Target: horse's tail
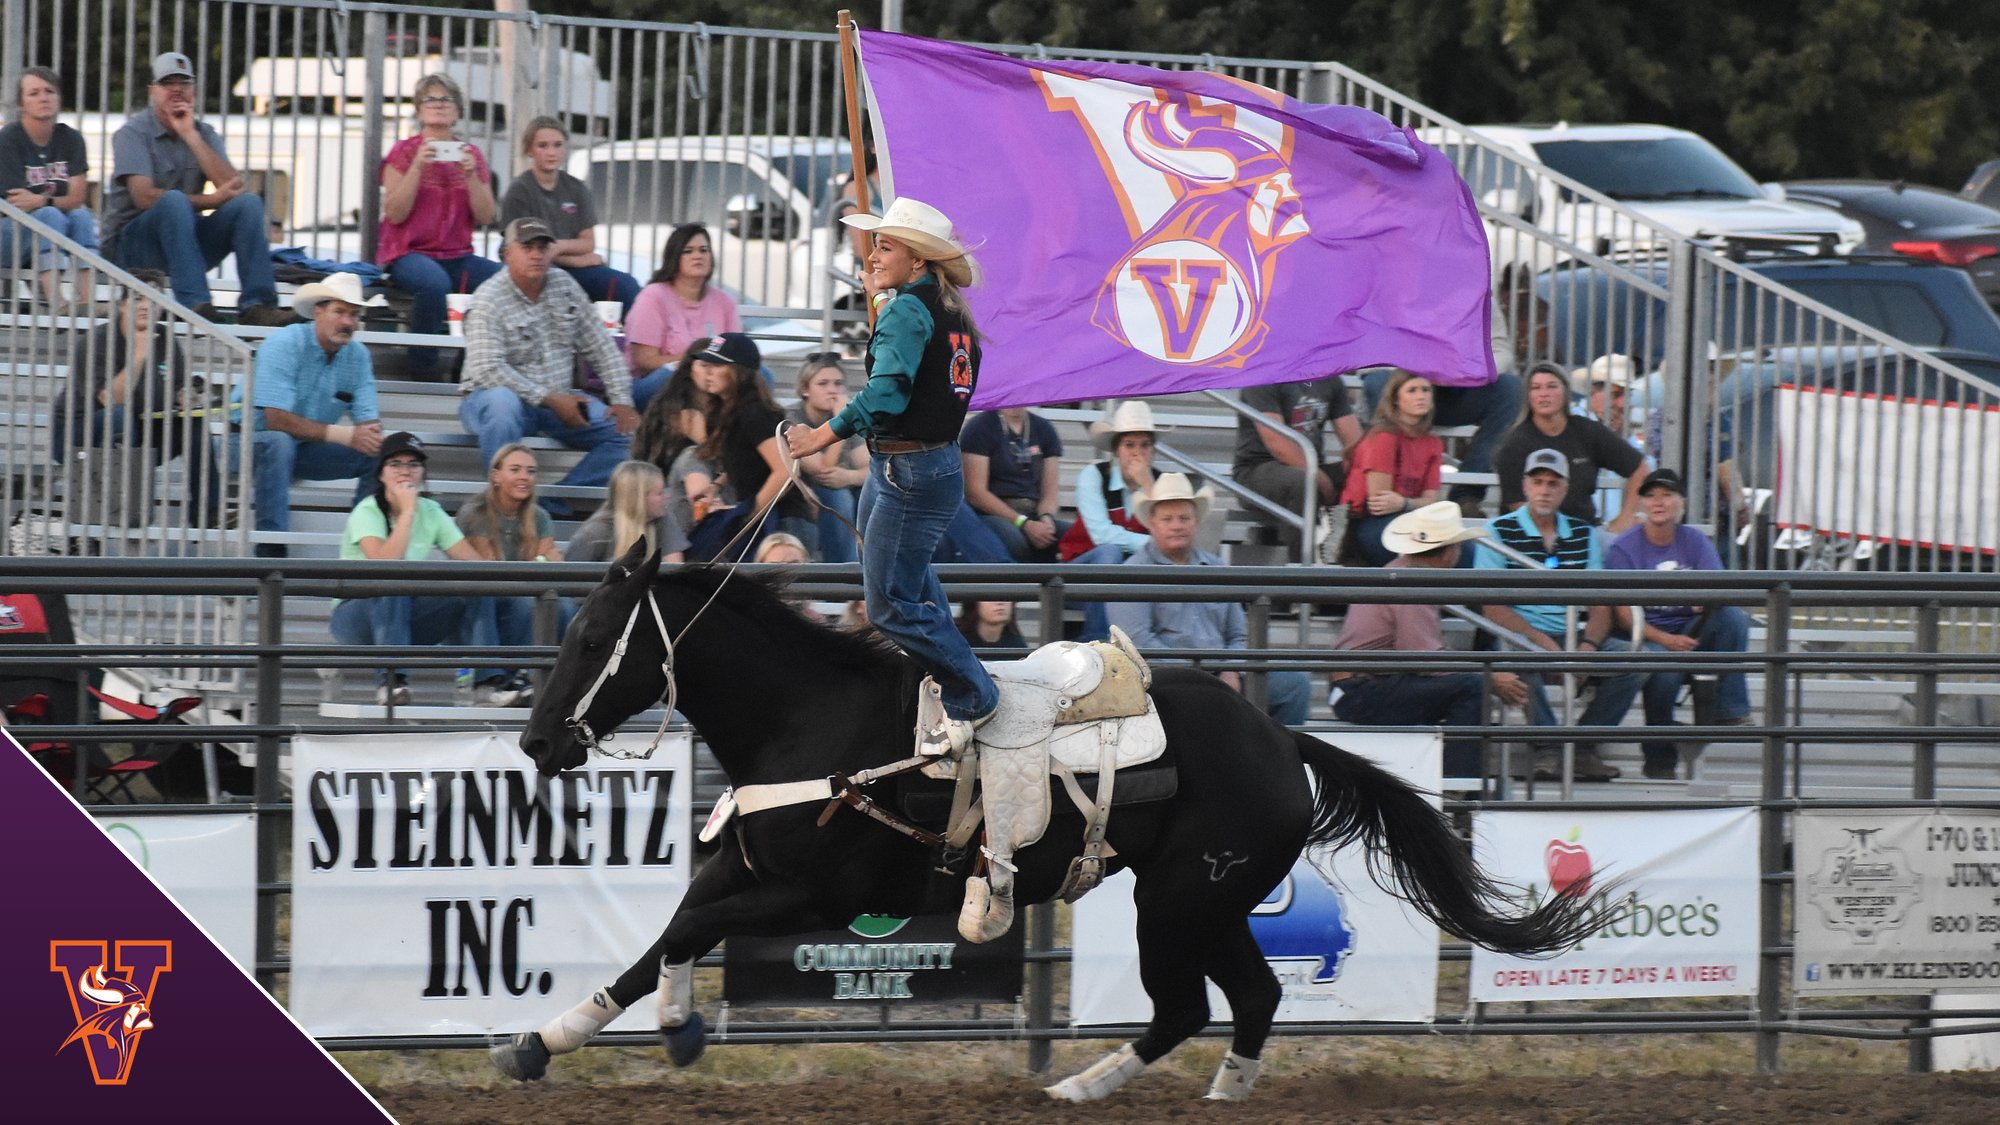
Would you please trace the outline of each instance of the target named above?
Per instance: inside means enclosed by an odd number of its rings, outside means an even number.
[[[1306,734],[1294,732],[1298,749],[1317,782],[1309,844],[1336,847],[1356,841],[1367,849],[1371,872],[1386,890],[1405,900],[1444,930],[1490,949],[1515,954],[1546,953],[1568,948],[1600,928],[1604,920],[1586,897],[1556,895],[1525,912],[1514,909],[1503,888],[1474,863],[1442,813],[1431,806],[1423,793],[1365,759]],[[1380,860],[1386,857],[1394,879],[1385,879]],[[1601,904],[1611,896],[1590,896]]]

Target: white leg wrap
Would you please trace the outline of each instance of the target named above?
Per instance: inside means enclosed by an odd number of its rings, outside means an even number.
[[[1241,1101],[1248,1097],[1260,1071],[1260,1060],[1244,1058],[1232,1052],[1227,1052],[1224,1057],[1213,1079],[1210,1089],[1206,1095],[1206,1100]]]
[[[1045,1089],[1045,1093],[1054,1099],[1080,1103],[1103,1099],[1140,1074],[1147,1064],[1137,1056],[1132,1044],[1128,1043],[1083,1071]]]
[[[685,1025],[694,1011],[693,994],[693,967],[691,963],[667,965],[663,958],[658,991],[658,1027],[675,1028]]]
[[[600,988],[584,1001],[544,1025],[539,1031],[545,1046],[551,1054],[564,1054],[578,1049],[625,1010],[610,999],[606,990]]]

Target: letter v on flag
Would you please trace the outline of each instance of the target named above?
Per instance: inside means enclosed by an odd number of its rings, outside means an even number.
[[[942,210],[981,265],[985,280],[969,297],[986,344],[974,407],[991,408],[1293,381],[1385,364],[1419,371],[1445,387],[1492,382],[1489,265],[1484,230],[1468,188],[1444,156],[1372,111],[1310,104],[1225,76],[1115,64],[1018,59],[962,45],[863,30],[860,53],[885,193],[917,198]]]

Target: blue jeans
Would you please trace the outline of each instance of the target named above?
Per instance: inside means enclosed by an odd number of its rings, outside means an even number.
[[[337,643],[347,647],[465,644],[471,639],[475,623],[484,610],[484,598],[429,596],[389,596],[342,601],[333,611],[329,629]],[[406,680],[407,669],[382,669],[377,675],[378,683],[387,683],[390,675]]]
[[[1465,449],[1460,468],[1468,472],[1492,472],[1492,458],[1500,441],[1519,419],[1523,398],[1523,383],[1517,374],[1500,372],[1492,383],[1477,387],[1436,387],[1434,398],[1434,426],[1474,425],[1476,430]],[[1365,417],[1372,417],[1379,398],[1394,371],[1379,368],[1363,377]],[[1450,499],[1480,498],[1486,490],[1478,486],[1458,486],[1451,489]]]
[[[1108,640],[1109,628],[1107,602],[1085,599],[1081,604],[1084,619],[1082,631],[1076,639],[1083,642]],[[1121,565],[1128,556],[1125,549],[1114,543],[1097,545],[1070,561],[1072,565]],[[1276,679],[1279,673],[1272,676],[1274,708],[1276,701]],[[1305,721],[1302,714],[1298,722]]]
[[[589,267],[560,267],[577,280],[592,301],[618,301],[628,315],[642,285],[631,275],[606,265]]]
[[[475,255],[446,260],[434,259],[419,253],[406,253],[387,266],[388,277],[398,287],[411,294],[412,299],[409,328],[412,333],[436,335],[446,332],[447,293],[470,293],[503,268],[498,263]],[[437,348],[412,348],[409,353],[410,364],[421,371],[433,368],[437,361]]]
[[[1054,521],[1054,538],[1046,548],[1033,548],[1022,529],[1014,525],[1013,517],[1001,517],[979,512],[977,517],[1004,546],[1012,560],[1022,562],[1057,562],[1059,542],[1069,526],[1059,520]]]
[[[970,719],[988,714],[998,705],[1000,692],[954,624],[954,612],[929,561],[964,499],[961,453],[955,442],[931,451],[874,456],[857,510],[864,541],[862,561],[866,602],[872,624],[938,681],[946,714],[955,719]]]
[[[1743,652],[1747,649],[1750,619],[1742,609],[1732,606],[1718,606],[1708,609],[1702,616],[1695,632],[1698,652]],[[1648,726],[1673,725],[1677,697],[1686,674],[1678,672],[1654,672],[1646,675],[1643,693],[1644,718]],[[1731,672],[1719,674],[1717,685],[1717,717],[1724,720],[1740,719],[1749,715],[1751,710],[1746,673]],[[1647,641],[1644,646],[1646,651],[1665,652],[1665,647]]]
[[[175,299],[190,308],[212,298],[206,274],[234,253],[241,289],[238,308],[277,304],[276,284],[269,249],[263,199],[254,195],[239,195],[200,217],[185,193],[168,190],[117,232],[115,261],[126,268],[154,268],[168,273]]]
[[[285,432],[261,429],[253,434],[252,483],[256,530],[282,532],[290,530],[289,488],[294,480],[334,480],[358,478],[354,497],[356,504],[375,489],[375,459],[349,447],[322,441],[303,441]]]
[[[52,448],[58,460],[67,460],[69,451],[78,447],[95,451],[108,465],[122,467],[126,475],[112,485],[128,493],[114,502],[114,506],[139,505],[153,469],[177,457],[183,458],[190,519],[200,527],[220,526],[220,471],[223,461],[213,438],[195,438],[208,448],[186,445],[191,436],[183,424],[157,421],[127,421],[125,404],[95,408],[82,424],[67,423],[53,435]],[[110,452],[117,447],[129,448],[132,461],[122,461]],[[150,444],[151,464],[139,464],[136,458]],[[125,509],[137,513],[136,507]]]
[[[619,433],[605,402],[585,395],[579,401],[587,419],[583,427],[572,427],[562,422],[549,407],[531,406],[512,390],[504,387],[485,387],[463,396],[458,412],[462,425],[479,440],[481,464],[490,464],[500,447],[530,435],[542,435],[587,454],[558,484],[581,486],[603,486],[609,481],[612,471],[629,456],[629,438]]]
[[[1595,677],[1596,693],[1574,725],[1582,726],[1615,726],[1621,723],[1633,700],[1639,693],[1646,677],[1644,673],[1629,672]],[[1557,720],[1548,699],[1542,675],[1523,672],[1520,677],[1528,688],[1528,722],[1535,726],[1556,726]],[[1629,651],[1629,644],[1617,638],[1607,638],[1599,651],[1606,652]]]
[[[859,560],[854,535],[848,524],[855,523],[858,501],[858,491],[850,488],[831,488],[808,482],[809,487],[824,507],[817,509],[818,549],[820,561],[831,563],[851,563]]]
[[[1308,721],[1312,686],[1310,675],[1304,671],[1285,670],[1267,673],[1267,714],[1286,726],[1299,726]]]
[[[1479,726],[1484,716],[1481,677],[1475,672],[1434,675],[1399,673],[1351,677],[1338,683],[1341,693],[1332,708],[1337,719],[1360,725],[1402,725]],[[1444,750],[1444,776],[1453,777],[1479,776],[1482,771],[1480,743],[1475,739],[1447,739]]]
[[[1005,544],[988,527],[977,512],[961,497],[933,557],[934,562],[1001,563],[1014,561]]]
[[[471,643],[478,647],[525,647],[534,645],[534,612],[537,598],[494,596],[479,599],[482,604],[471,627]],[[568,599],[558,599],[556,643],[560,642],[576,612],[575,603]],[[484,668],[477,671],[476,679],[481,682],[507,678],[513,669]]]
[[[26,263],[32,258],[36,269],[46,271],[68,268],[71,263],[69,255],[51,242],[27,237],[24,231],[19,245],[15,244],[16,226],[0,223],[0,266],[13,267]],[[95,214],[86,206],[66,212],[54,206],[42,206],[28,213],[30,220],[38,225],[67,237],[85,248],[95,250],[99,246]]]

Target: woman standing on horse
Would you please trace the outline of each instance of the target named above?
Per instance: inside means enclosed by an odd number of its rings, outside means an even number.
[[[974,261],[954,236],[951,220],[930,205],[903,196],[880,217],[855,213],[841,222],[874,236],[863,285],[879,313],[867,355],[868,380],[852,401],[825,424],[788,429],[786,443],[793,458],[809,456],[853,434],[865,434],[872,459],[858,508],[867,609],[875,627],[905,650],[932,678],[944,710],[941,721],[918,724],[918,752],[956,752],[970,744],[974,729],[997,709],[1000,693],[959,632],[930,560],[964,497],[962,462],[957,440],[977,379],[980,351],[976,329],[962,290],[974,282]]]

